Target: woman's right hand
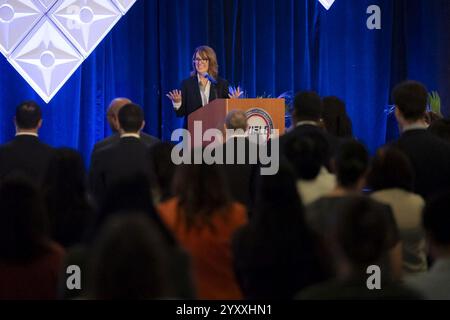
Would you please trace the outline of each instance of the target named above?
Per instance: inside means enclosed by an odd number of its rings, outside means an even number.
[[[181,103],[182,101],[182,96],[181,91],[177,90],[174,90],[170,92],[166,95],[173,103]]]

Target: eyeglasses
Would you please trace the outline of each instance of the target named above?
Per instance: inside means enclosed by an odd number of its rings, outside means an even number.
[[[207,59],[200,58],[197,58],[193,59],[193,62],[196,63],[201,63],[199,62],[205,63],[209,62],[209,59],[205,58]]]

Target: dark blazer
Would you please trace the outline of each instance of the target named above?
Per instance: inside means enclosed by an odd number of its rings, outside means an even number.
[[[433,194],[450,188],[450,145],[445,141],[435,136],[426,130],[422,129],[417,129],[404,132],[394,145],[400,148],[408,156],[411,161],[415,171],[415,184],[414,191],[426,198]]]
[[[96,143],[94,146],[93,152],[95,152],[100,149],[113,144],[119,141],[120,141],[120,133],[116,133]],[[160,142],[161,141],[157,138],[143,132],[142,131],[140,135],[141,137],[141,141],[148,147],[150,147]]]
[[[181,88],[182,96],[182,105],[176,112],[177,117],[181,117],[186,116],[203,106],[202,105],[202,102],[200,90],[197,76],[192,76],[182,82]],[[210,102],[216,99],[228,99],[229,90],[229,86],[228,81],[224,79],[218,78],[216,85],[211,84],[209,100]]]
[[[131,177],[137,174],[141,174],[148,175],[148,163],[147,159],[148,153],[148,148],[142,140],[132,137],[122,138],[115,144],[99,149],[92,154],[91,165],[89,176],[91,191],[98,202],[102,199],[108,188],[121,179]]]
[[[35,136],[24,135],[22,136],[18,136],[8,143],[0,147],[0,182],[7,175],[14,172],[18,172],[23,174],[30,178],[34,183],[41,184],[46,172],[50,160],[53,154],[54,149],[41,141]]]
[[[249,210],[251,209],[252,191],[254,175],[258,166],[258,145],[252,143],[247,137],[234,137],[217,148],[221,148],[223,157],[223,165],[219,166],[222,168],[230,193],[234,199],[234,200],[239,202],[246,206]],[[230,149],[232,147],[231,140],[234,142],[233,159],[232,163],[226,163],[227,149],[227,145]],[[257,163],[250,163],[250,152],[256,152],[255,158]],[[245,161],[243,163],[238,163],[238,157]],[[240,145],[244,146],[244,150],[237,149]],[[242,154],[243,150],[246,154]]]

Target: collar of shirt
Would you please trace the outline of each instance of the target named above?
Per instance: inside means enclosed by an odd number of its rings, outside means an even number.
[[[37,133],[27,132],[19,132],[15,134],[16,138],[18,136],[31,136],[38,137],[38,134]]]
[[[408,125],[407,125],[403,128],[403,132],[420,129],[425,130],[428,128],[428,125],[424,124],[425,123],[417,122],[419,123],[415,123]]]
[[[202,90],[200,87],[200,83],[202,78],[198,73],[197,76],[199,85],[200,93],[202,100],[202,105],[204,106],[209,103],[209,99],[210,93],[211,84],[209,80],[208,79],[205,87],[203,91]]]
[[[120,137],[121,139],[123,138],[127,138],[131,137],[135,138],[140,139],[140,135],[136,133],[124,133],[126,134],[122,134]]]
[[[298,121],[296,125],[297,127],[303,125],[308,125],[319,126],[319,123],[315,121]]]

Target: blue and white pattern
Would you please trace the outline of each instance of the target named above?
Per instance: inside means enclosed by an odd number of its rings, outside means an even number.
[[[0,51],[44,101],[48,103],[83,62],[92,52],[120,19],[133,5],[136,0],[0,0]]]

